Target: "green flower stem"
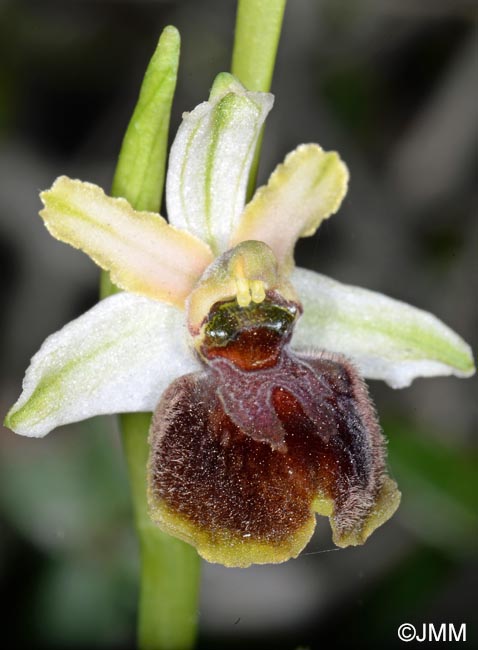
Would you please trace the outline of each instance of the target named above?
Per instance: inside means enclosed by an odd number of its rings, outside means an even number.
[[[151,414],[129,414],[121,416],[121,429],[131,487],[136,526],[140,544],[141,574],[139,608],[138,642],[141,650],[188,650],[194,646],[197,626],[197,599],[199,580],[199,559],[194,548],[164,533],[152,523],[149,517],[146,497],[147,493],[148,434]],[[170,112],[176,84],[180,45],[179,33],[172,27],[167,27],[163,32],[145,75],[138,101],[124,138],[113,183],[112,195],[125,197],[137,209],[159,212],[165,175],[168,133]],[[101,296],[105,297],[116,291],[107,274],[102,273]]]
[[[286,0],[239,0],[236,21],[235,38],[232,61],[232,72],[249,90],[266,92],[270,90]]]
[[[238,5],[231,71],[248,90],[267,92],[270,90],[286,2],[288,0],[239,0]],[[255,187],[263,134],[262,130],[257,143],[249,179],[248,196],[252,195]]]
[[[149,450],[147,442],[147,435],[151,418],[149,413],[121,415],[121,425],[123,436],[123,445],[128,463],[135,515],[135,520],[140,542],[141,566],[141,583],[139,606],[139,643],[141,650],[187,650],[193,647],[196,635],[197,617],[197,595],[199,580],[199,558],[194,548],[162,532],[149,518],[146,500],[146,471]]]

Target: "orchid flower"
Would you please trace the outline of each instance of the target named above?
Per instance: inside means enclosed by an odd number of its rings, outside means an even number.
[[[166,531],[196,546],[203,558],[230,566],[283,561],[298,555],[313,534],[316,513],[329,517],[337,546],[360,544],[395,512],[401,496],[387,472],[383,435],[362,377],[383,380],[395,388],[408,386],[415,377],[450,374],[465,377],[475,372],[470,348],[460,337],[432,315],[381,294],[346,285],[294,265],[294,247],[298,238],[313,235],[323,220],[336,213],[347,190],[348,171],[336,152],[325,152],[316,144],[299,145],[274,171],[266,185],[245,205],[248,178],[256,143],[273,98],[269,93],[249,92],[230,74],[218,75],[208,100],[185,114],[171,150],[166,187],[168,222],[156,213],[135,211],[124,198],[110,198],[96,185],[61,177],[41,197],[45,207],[40,214],[52,236],[86,252],[123,291],[106,299],[50,337],[33,358],[24,378],[23,392],[7,416],[6,425],[21,435],[41,437],[59,425],[110,412],[155,411],[150,431],[149,500],[151,518]]]

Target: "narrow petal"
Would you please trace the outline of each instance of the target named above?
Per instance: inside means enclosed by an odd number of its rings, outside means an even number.
[[[471,348],[456,333],[431,314],[375,292],[339,283],[322,275],[302,269],[295,269],[291,277],[304,308],[303,316],[296,326],[292,342],[294,349],[314,348],[340,352],[352,360],[363,376],[373,379],[382,379],[395,388],[407,387],[418,376],[453,375],[466,378],[475,372]]]
[[[252,200],[247,206],[232,237],[232,246],[242,241],[251,239],[265,242],[272,248],[280,265],[291,265],[294,246],[298,238],[313,235],[321,223],[338,210],[347,190],[348,180],[348,170],[336,152],[324,152],[316,143],[300,146],[288,155],[282,164],[277,167],[271,176],[267,185],[258,189]]]
[[[248,92],[230,75],[224,73],[219,75],[212,89],[209,101],[202,103],[190,113],[185,113],[171,150],[166,190],[168,217],[171,224],[186,230],[207,242],[216,255],[226,250],[233,230],[244,207],[248,177],[257,139],[266,116],[272,106],[273,98],[271,94]]]
[[[212,260],[212,254],[205,244],[193,236],[169,226],[163,218],[153,213],[135,211],[125,199],[108,197],[102,189],[92,184],[60,177],[55,182],[51,189],[40,194],[46,208],[40,213],[50,233],[56,238],[84,251],[102,268],[111,272],[112,281],[120,287],[147,297],[158,299],[181,307],[197,279]]]
[[[291,355],[288,362],[296,367],[297,375],[284,373],[283,366],[263,371],[245,372],[231,365],[226,369],[196,373],[177,379],[164,394],[154,416],[150,433],[149,498],[151,517],[166,531],[194,545],[206,560],[232,566],[246,567],[253,563],[277,563],[298,555],[313,534],[316,512],[330,518],[335,543],[340,546],[362,544],[375,528],[391,517],[398,505],[400,496],[393,481],[386,476],[383,439],[364,385],[346,361],[335,357],[298,357]],[[255,421],[256,435],[243,429],[244,412],[248,410],[261,417]],[[237,384],[242,383],[240,400],[237,391],[230,401],[224,398]],[[262,380],[269,385],[269,397],[256,391]],[[277,446],[278,426],[284,443]],[[248,390],[248,378],[254,385]]]
[[[47,339],[33,359],[24,379],[22,394],[7,416],[5,425],[21,435],[40,437],[60,425],[101,414],[137,411],[152,411],[166,387],[176,378],[199,367],[187,345],[183,312],[171,306],[127,293],[121,293],[106,299]]]

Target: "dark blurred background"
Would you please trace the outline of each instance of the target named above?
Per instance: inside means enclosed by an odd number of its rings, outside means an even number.
[[[366,286],[432,311],[477,347],[477,213],[478,35],[476,2],[461,0],[289,0],[273,86],[277,103],[268,121],[261,167],[261,181],[300,142],[317,141],[326,149],[338,149],[351,169],[351,187],[343,209],[312,238],[299,242],[298,262],[349,283]],[[99,271],[87,257],[50,238],[38,217],[38,192],[63,173],[109,187],[119,147],[147,63],[162,28],[171,22],[180,29],[183,41],[181,67],[172,123],[173,135],[183,113],[205,99],[216,72],[229,68],[235,9],[234,0],[159,1],[121,0],[0,1],[0,251],[2,306],[0,322],[2,416],[18,394],[26,364],[45,337],[96,302]],[[282,565],[236,570],[204,564],[200,612],[200,649],[242,648],[284,650],[346,646],[396,647],[399,623],[468,623],[468,646],[476,645],[477,499],[476,462],[477,380],[439,379],[416,381],[409,390],[395,391],[373,381],[371,387],[389,443],[389,466],[404,495],[400,511],[362,547],[337,551],[332,544],[327,520],[320,518],[315,537],[300,558]],[[56,431],[42,441],[23,439],[4,429],[0,438],[0,589],[4,648],[133,648],[138,564],[124,464],[114,419],[100,418]]]

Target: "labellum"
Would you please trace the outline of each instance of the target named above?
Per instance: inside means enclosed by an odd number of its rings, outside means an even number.
[[[213,303],[194,340],[205,370],[178,378],[164,394],[155,412],[150,434],[151,447],[149,499],[153,518],[165,529],[195,545],[206,559],[234,566],[280,561],[299,554],[315,528],[315,512],[331,517],[334,542],[340,546],[359,544],[396,510],[400,498],[395,483],[386,476],[383,437],[364,383],[347,358],[327,352],[295,353],[288,347],[294,326],[303,309],[298,300],[286,299],[277,289],[267,289],[268,283],[281,287],[281,278],[262,284],[260,280],[241,277],[245,294]],[[224,255],[215,269],[233,266],[250,251],[246,249]]]

